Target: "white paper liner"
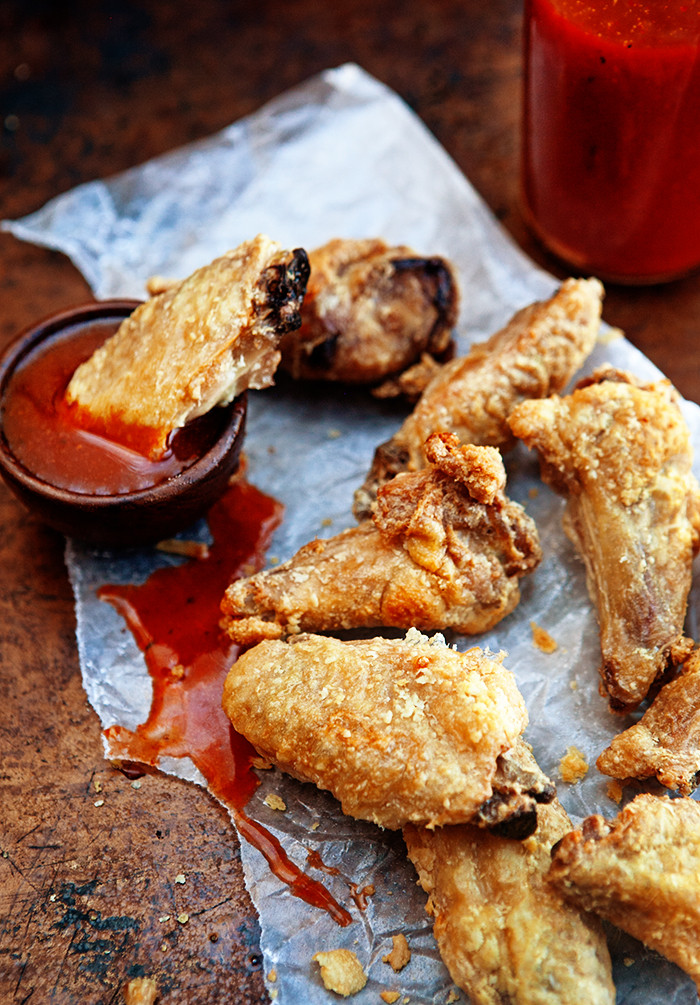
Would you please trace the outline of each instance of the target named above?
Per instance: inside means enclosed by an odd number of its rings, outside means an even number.
[[[260,231],[288,246],[316,247],[332,237],[376,236],[411,245],[421,254],[446,254],[457,266],[463,293],[458,335],[459,352],[494,332],[523,304],[549,296],[558,283],[528,260],[503,231],[463,175],[413,113],[395,94],[351,63],[319,75],[214,136],[161,157],[105,181],[90,182],[55,199],[34,214],[2,225],[17,236],[67,253],[86,277],[97,297],[143,296],[145,278],[155,273],[180,277]],[[421,893],[399,837],[344,817],[332,797],[274,772],[265,772],[248,812],[280,838],[291,859],[304,868],[309,850],[319,850],[325,864],[341,870],[335,877],[312,871],[353,914],[353,925],[341,929],[323,912],[295,899],[270,871],[260,854],[243,841],[241,851],[247,885],[259,914],[266,974],[277,973],[267,987],[281,1005],[327,1003],[332,996],[323,988],[312,955],[318,950],[344,946],[355,951],[369,975],[368,985],[352,1001],[376,1004],[380,990],[396,989],[414,1005],[445,1002],[454,989],[436,949]],[[527,736],[543,769],[556,780],[560,758],[573,743],[591,764],[621,726],[598,693],[599,635],[585,586],[583,569],[561,527],[562,501],[540,483],[536,459],[520,447],[507,456],[508,491],[537,521],[545,557],[539,569],[524,581],[521,605],[493,631],[476,639],[454,639],[461,650],[475,644],[506,652],[530,711]],[[400,405],[373,400],[366,392],[335,387],[310,396],[307,387],[285,385],[251,395],[246,444],[250,481],[285,504],[285,517],[268,554],[283,561],[311,537],[331,535],[352,524],[352,492],[364,480],[375,446],[393,434],[405,412]],[[118,614],[94,595],[102,583],[142,581],[156,566],[178,560],[147,549],[125,553],[96,551],[69,540],[66,555],[76,601],[79,653],[86,692],[104,727],[116,723],[132,728],[148,716],[151,688],[142,657]],[[618,1003],[688,1005],[698,1000],[693,982],[677,968],[616,930],[609,930]],[[612,817],[618,809],[605,794],[607,782],[593,767],[581,784],[558,784],[559,797],[575,822],[593,811]],[[660,372],[625,339],[599,344],[582,373],[608,361],[649,380]],[[406,934],[414,956],[397,976],[382,960],[396,932]],[[548,630],[560,647],[549,656],[532,645],[530,620]],[[377,888],[365,911],[357,910],[348,895],[348,883]],[[700,454],[700,408],[684,402],[697,458]],[[162,769],[202,784],[192,764],[170,759]],[[700,583],[696,574],[690,607],[688,632],[696,636]],[[273,811],[263,802],[269,791],[282,795],[288,811]],[[204,522],[186,535],[207,536]]]

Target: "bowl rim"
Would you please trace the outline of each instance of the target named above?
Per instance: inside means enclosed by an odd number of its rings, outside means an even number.
[[[2,412],[5,391],[16,368],[39,345],[64,329],[82,323],[111,316],[125,318],[145,301],[126,298],[111,298],[89,302],[60,310],[29,326],[11,340],[0,355],[0,465],[11,477],[31,491],[65,505],[88,506],[93,511],[137,504],[141,501],[153,503],[162,502],[191,486],[204,480],[229,451],[240,434],[247,409],[247,394],[244,392],[222,407],[230,411],[226,425],[209,449],[175,476],[168,478],[152,486],[125,493],[109,493],[95,494],[62,488],[36,476],[16,458],[4,434]]]

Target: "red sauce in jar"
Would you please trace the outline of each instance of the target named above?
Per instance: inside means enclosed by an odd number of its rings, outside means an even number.
[[[523,121],[523,198],[525,212],[534,230],[551,250],[581,270],[622,282],[650,282],[679,276],[700,264],[700,0],[525,0],[525,74]]]
[[[81,427],[76,413],[64,400],[65,390],[77,366],[91,355],[118,327],[122,319],[112,316],[82,322],[63,328],[31,350],[18,366],[9,380],[2,399],[2,426],[3,434],[14,456],[31,474],[56,487],[90,495],[119,495],[152,487],[180,473],[196,461],[217,441],[225,424],[224,410],[216,409],[171,434],[167,453],[155,462],[138,452]]]
[[[152,705],[147,721],[132,731],[116,725],[105,730],[111,756],[124,761],[133,773],[134,762],[157,766],[162,757],[190,758],[206,780],[208,789],[229,811],[241,835],[263,854],[275,874],[301,899],[328,912],[342,926],[352,919],[323,886],[292,863],[277,839],[243,810],[259,783],[253,767],[257,755],[249,743],[232,728],[221,706],[224,680],[239,651],[220,627],[220,601],[230,581],[260,568],[272,533],[281,518],[282,506],[241,479],[212,508],[207,518],[213,541],[203,558],[156,570],[143,585],[106,585],[99,590],[100,597],[113,605],[124,618],[143,654],[153,683]]]

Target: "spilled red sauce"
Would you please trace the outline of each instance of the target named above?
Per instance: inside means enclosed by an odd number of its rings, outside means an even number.
[[[204,777],[211,793],[227,807],[241,835],[262,853],[276,876],[299,898],[324,910],[342,926],[352,921],[349,913],[339,905],[322,884],[309,877],[291,862],[278,840],[243,810],[259,783],[252,766],[257,756],[251,745],[232,728],[221,706],[224,678],[240,651],[219,627],[221,597],[232,580],[260,569],[272,534],[281,519],[282,505],[240,479],[212,509],[207,518],[213,541],[205,557],[156,570],[144,584],[108,585],[99,589],[99,597],[113,605],[126,622],[144,656],[153,684],[153,699],[148,719],[133,731],[115,725],[106,730],[111,757],[123,760],[133,772],[134,762],[156,766],[163,757],[189,757]]]

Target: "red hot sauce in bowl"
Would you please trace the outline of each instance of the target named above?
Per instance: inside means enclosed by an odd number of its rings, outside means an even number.
[[[616,282],[653,282],[677,277],[700,265],[700,0],[526,0],[524,30],[525,76],[523,114],[522,184],[524,211],[533,230],[550,250],[577,268]]]

